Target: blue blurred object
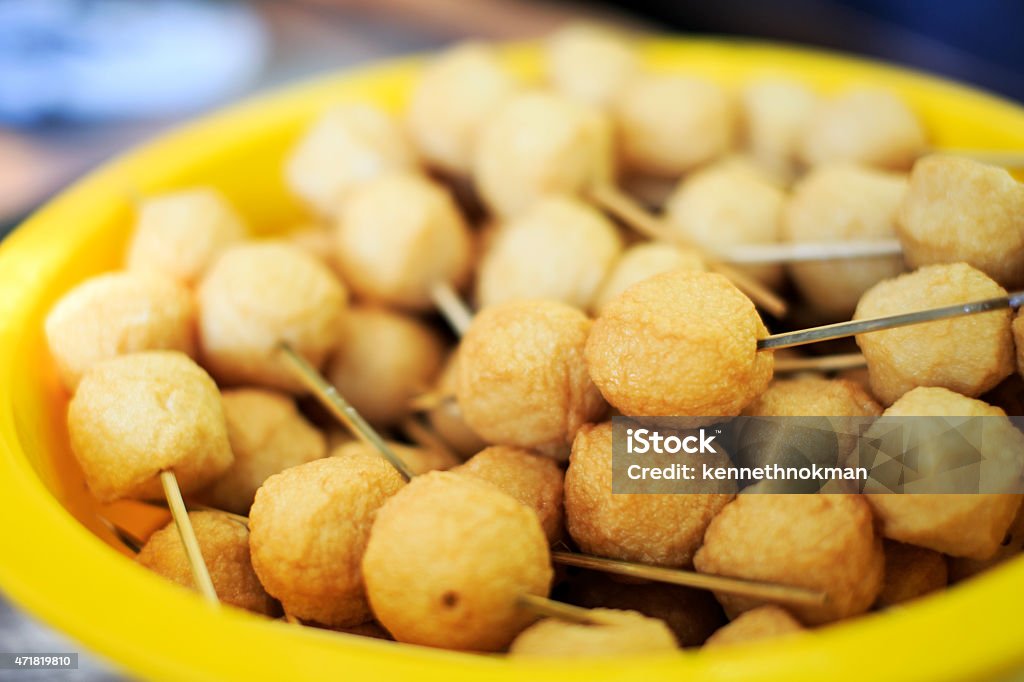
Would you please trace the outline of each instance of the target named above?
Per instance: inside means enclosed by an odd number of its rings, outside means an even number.
[[[269,38],[260,17],[246,5],[235,2],[211,2],[195,0],[0,0],[0,121],[22,125],[54,120],[89,121],[170,116],[196,110],[242,91],[258,77],[269,55]]]

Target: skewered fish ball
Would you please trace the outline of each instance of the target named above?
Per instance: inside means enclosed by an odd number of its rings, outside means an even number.
[[[163,470],[172,470],[183,493],[193,492],[208,484],[229,468],[233,460],[220,395],[214,382],[207,373],[186,355],[175,351],[149,351],[115,357],[95,365],[84,375],[68,408],[68,427],[72,449],[82,469],[89,489],[100,502],[110,502],[121,498],[158,499],[163,497],[159,475]]]
[[[675,638],[665,623],[657,619],[647,617],[637,612],[598,608],[592,611],[595,618],[600,618],[600,622],[586,624],[569,622],[551,618],[544,619],[524,630],[511,644],[510,655],[518,656],[576,658],[585,657],[647,654],[677,650]]]
[[[361,563],[374,520],[383,504],[403,487],[404,483],[397,471],[377,453],[354,451],[343,457],[329,457],[290,468],[269,478],[258,491],[250,513],[250,543],[253,566],[267,592],[280,600],[286,613],[332,627],[346,627],[369,621],[370,613],[365,594]]]
[[[432,384],[444,360],[444,343],[435,331],[414,318],[377,307],[358,306],[351,309],[343,322],[338,351],[327,365],[326,377],[364,418],[379,428],[393,427],[410,414],[409,400]]]
[[[805,628],[783,608],[775,605],[766,605],[745,612],[710,636],[704,646],[713,647],[728,646],[772,638],[805,630]]]
[[[63,296],[54,306],[44,322],[48,346],[63,384],[69,391],[74,391],[84,374],[98,362],[129,353],[150,350],[175,350],[194,356],[196,341],[196,309],[190,292],[181,285],[163,275],[138,272],[119,272],[99,275],[83,282]]]
[[[812,166],[831,161],[843,161],[898,170],[908,169],[926,146],[926,135],[921,123],[904,101],[888,90],[872,87],[854,87],[831,99],[821,102],[806,123],[800,145],[801,160]]]
[[[453,400],[445,400],[426,413],[432,430],[460,457],[466,459],[485,448],[487,443],[466,424],[457,402]],[[435,389],[436,393],[443,396],[454,396],[456,388],[458,375],[458,349],[450,353],[445,365],[442,370]]]
[[[784,240],[796,243],[888,239],[895,238],[897,214],[907,187],[906,177],[899,174],[842,163],[826,163],[813,169],[797,183],[784,213],[782,232]],[[790,264],[789,270],[802,296],[818,314],[833,319],[849,319],[863,293],[879,281],[896,276],[903,271],[903,259],[897,255],[878,258]]]
[[[339,328],[347,307],[347,291],[330,270],[316,259],[293,246],[278,242],[262,242],[238,246],[226,251],[202,280],[198,289],[200,344],[204,364],[220,383],[228,385],[250,384],[296,392],[302,387],[275,354],[280,343],[286,343],[313,365],[320,367],[336,344]]]
[[[229,246],[243,240],[248,232],[244,222],[222,195],[212,188],[196,188],[156,196],[144,200],[139,207],[137,220],[126,256],[126,266],[128,270],[161,273],[186,285],[194,284],[221,253]]]
[[[391,172],[414,171],[418,165],[415,153],[398,122],[386,112],[367,104],[346,104],[337,106],[324,113],[310,128],[292,150],[285,164],[285,178],[291,190],[319,213],[326,216],[334,216],[352,191],[366,182]]]
[[[1012,313],[1008,310],[998,310],[979,315],[960,317],[860,335],[855,338],[867,362],[873,394],[884,404],[890,404],[916,386],[939,386],[973,397],[988,391],[1013,372],[1013,342],[1010,324]],[[963,303],[1007,295],[1005,290],[981,272],[963,263],[934,265],[878,283],[864,294],[856,309],[853,319],[863,319]]]
[[[547,596],[553,576],[546,538],[535,513],[491,484],[453,472],[433,472],[415,478],[379,510],[362,563],[368,598],[378,620],[398,641],[453,649],[495,651],[503,649],[534,617],[516,601],[523,594]]]
[[[865,417],[881,415],[882,409],[860,385],[844,379],[829,379],[813,376],[788,379],[777,379],[742,412],[743,416],[760,417],[791,417],[814,416],[837,417]]]
[[[1022,504],[1017,513],[997,551],[989,558],[981,560],[958,557],[948,557],[948,564],[950,581],[955,582],[971,577],[1003,562],[1020,555],[1024,550],[1024,504]]]
[[[237,389],[223,391],[221,398],[234,462],[226,472],[200,494],[202,500],[213,507],[247,516],[257,490],[269,476],[291,467],[324,457],[327,453],[325,437],[300,414],[290,396],[262,389]]]
[[[476,299],[481,308],[512,300],[545,299],[560,301],[582,309],[588,306],[622,248],[621,240],[614,225],[598,211],[580,200],[565,195],[542,200],[499,229],[480,264],[476,286]]]
[[[802,132],[814,110],[818,98],[805,86],[797,81],[780,78],[764,78],[749,83],[742,91],[741,100],[743,108],[746,138],[750,151],[759,164],[774,175],[788,179],[796,173],[798,159],[798,145]]]
[[[907,262],[915,267],[931,264],[963,261],[984,272],[1003,286],[1012,289],[1024,285],[1024,187],[1004,169],[962,158],[934,155],[918,160],[911,173],[909,186],[900,209],[898,225],[900,239]]]
[[[882,589],[884,562],[881,539],[875,534],[870,506],[858,495],[826,494],[811,495],[753,494],[740,495],[713,519],[704,537],[704,544],[694,557],[694,566],[701,572],[776,583],[824,591],[828,597],[826,604],[791,608],[798,619],[809,625],[820,625],[863,613],[871,606]],[[734,616],[762,605],[760,600],[717,592],[717,597],[729,615]]]
[[[217,596],[221,602],[268,616],[275,616],[280,610],[276,602],[265,592],[252,567],[249,545],[249,533],[244,524],[222,513],[199,511],[188,514]],[[176,526],[173,522],[152,534],[135,559],[139,564],[185,587],[195,589],[191,566]]]
[[[706,417],[735,416],[767,387],[772,375],[773,354],[757,351],[757,340],[768,334],[751,301],[720,274],[675,270],[641,281],[607,304],[594,324],[586,345],[586,361],[592,378],[607,401],[625,415]]]
[[[625,37],[606,27],[588,24],[572,24],[554,33],[546,42],[546,62],[548,78],[555,90],[566,96],[597,106],[608,106],[616,95],[640,71],[640,64],[634,48]]]
[[[459,357],[456,396],[467,425],[490,443],[537,449],[548,455],[564,457],[579,426],[601,416],[606,406],[589,376],[582,355],[592,323],[582,312],[565,304],[549,301],[515,301],[487,308],[477,314],[462,340]]]
[[[391,441],[385,441],[387,445],[407,467],[413,475],[417,476],[436,470],[447,470],[461,463],[449,453],[417,446],[411,446]],[[344,458],[351,453],[360,453],[368,455],[382,456],[378,450],[360,441],[352,441],[338,446],[331,451],[332,456]]]
[[[884,607],[905,603],[924,595],[944,588],[948,582],[948,572],[946,558],[938,552],[898,542],[886,541],[884,545],[885,561],[885,575],[883,587],[875,606]]]
[[[600,314],[608,303],[635,283],[669,270],[680,269],[703,271],[706,267],[704,260],[697,251],[659,242],[642,242],[627,248],[616,261],[595,295],[592,307],[595,312]]]
[[[458,288],[469,275],[472,244],[469,232],[464,220],[448,191],[425,177],[409,174],[391,174],[370,182],[351,195],[338,220],[335,233],[337,256],[345,280],[355,292],[368,300],[417,311],[433,309],[430,291],[433,285],[443,282]]]

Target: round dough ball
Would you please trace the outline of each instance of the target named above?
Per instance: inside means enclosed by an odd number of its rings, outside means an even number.
[[[432,309],[431,287],[440,281],[459,288],[469,275],[472,244],[468,229],[458,207],[447,190],[427,178],[408,174],[392,174],[368,183],[351,196],[339,218],[335,235],[337,255],[345,280],[357,293],[366,299],[418,311]]]
[[[244,239],[247,233],[246,225],[234,209],[220,193],[212,188],[202,187],[159,195],[141,201],[136,223],[126,256],[126,266],[128,270],[163,274],[186,285],[194,284],[214,261],[227,247]]]
[[[802,376],[794,379],[775,379],[764,392],[742,411],[742,415],[753,417],[795,417],[814,416],[837,417],[860,417],[879,416],[883,410],[862,387],[853,381],[841,379],[828,379],[816,376]]]
[[[494,238],[480,264],[476,284],[476,299],[481,308],[513,300],[544,299],[560,301],[582,309],[587,308],[622,248],[621,240],[614,225],[597,210],[580,200],[565,196],[544,198],[501,228]]]
[[[265,592],[252,567],[249,545],[249,532],[244,523],[219,512],[198,511],[188,514],[217,596],[221,602],[267,616],[274,616],[280,612],[278,604]],[[141,565],[187,588],[195,589],[191,566],[176,525],[171,523],[152,534],[137,556],[136,561]]]
[[[212,507],[247,516],[257,490],[269,476],[291,467],[324,457],[327,453],[325,437],[301,415],[290,397],[276,392],[258,389],[237,389],[224,391],[221,397],[234,462],[230,468],[199,496]]]
[[[785,178],[792,178],[797,170],[797,150],[801,135],[816,106],[817,98],[802,82],[783,78],[761,78],[747,84],[741,95],[747,145],[757,162],[775,175]]]
[[[1014,351],[1009,310],[998,310],[982,314],[948,319],[858,335],[856,341],[867,362],[873,394],[884,404],[890,404],[915,387],[924,386],[944,387],[968,396],[977,396],[994,387],[1014,371]],[[1005,290],[981,272],[963,263],[934,265],[878,283],[863,295],[853,319],[864,319],[964,303],[1007,295]]]
[[[447,172],[460,176],[469,174],[479,131],[496,109],[518,89],[518,83],[500,64],[492,48],[480,43],[463,43],[441,53],[424,69],[412,91],[408,113],[408,122],[412,139],[427,162]]]
[[[753,494],[739,496],[713,519],[704,537],[704,544],[694,557],[694,566],[701,572],[776,583],[825,591],[829,601],[822,605],[793,607],[792,611],[801,621],[810,625],[825,624],[863,613],[873,604],[883,585],[884,560],[881,539],[875,534],[870,506],[858,495],[820,494],[812,495]],[[717,593],[717,597],[731,617],[762,605],[762,600]]]
[[[548,79],[555,90],[564,95],[592,105],[604,107],[609,105],[617,94],[640,71],[640,63],[633,44],[623,35],[607,27],[593,24],[574,23],[558,30],[547,40],[545,53]]]
[[[922,158],[913,167],[908,188],[899,211],[898,224],[899,235],[907,262],[915,267],[936,263],[965,262],[982,271],[1003,286],[1012,289],[1024,286],[1024,186],[1003,168],[986,165],[969,159],[936,155]]]
[[[735,146],[737,131],[737,106],[732,96],[719,84],[701,78],[676,74],[644,74],[630,80],[619,92],[613,104],[615,118],[620,134],[624,169],[659,176],[677,177],[697,166],[724,155]]]
[[[392,451],[407,467],[415,477],[436,470],[447,470],[461,463],[450,454],[439,450],[422,447],[411,446],[388,440],[384,442]],[[378,450],[360,441],[353,441],[339,445],[331,451],[331,456],[344,457],[354,452],[383,457]]]
[[[378,307],[358,306],[351,309],[343,321],[338,350],[327,365],[326,374],[328,379],[362,416],[377,428],[388,428],[396,425],[411,413],[410,400],[432,384],[444,361],[444,342],[434,330],[416,319]]]
[[[370,613],[365,594],[361,563],[374,520],[383,504],[403,487],[404,483],[397,471],[376,453],[353,451],[342,457],[329,457],[293,467],[270,477],[258,491],[250,513],[250,542],[253,566],[267,592],[280,600],[286,613],[332,627],[346,627],[369,621]]]
[[[280,343],[287,343],[315,367],[320,367],[336,344],[339,328],[347,307],[347,291],[330,270],[317,260],[293,246],[278,242],[261,242],[237,246],[227,251],[214,265],[200,283],[198,291],[200,341],[203,363],[220,383],[228,385],[252,384],[294,392],[303,388],[276,354]]]
[[[606,407],[588,374],[582,355],[592,323],[582,312],[565,304],[549,301],[515,301],[483,309],[474,319],[461,342],[455,395],[466,423],[488,442],[543,450],[546,455],[565,456],[579,426],[600,416]]]
[[[735,416],[768,386],[773,370],[772,352],[757,352],[757,340],[768,334],[752,302],[722,275],[675,269],[635,284],[605,306],[600,317],[594,323],[584,351],[591,376],[607,401],[625,415],[709,417]]]
[[[706,642],[706,646],[711,647],[726,646],[767,639],[804,630],[803,626],[784,609],[775,605],[766,605],[742,613],[734,620],[714,633]]]
[[[948,571],[945,557],[938,552],[898,542],[884,541],[885,571],[883,588],[876,601],[876,607],[886,607],[907,602],[924,595],[944,588],[948,582]]]
[[[334,233],[330,226],[323,224],[306,224],[297,227],[285,235],[285,239],[291,244],[320,261],[334,272],[340,276],[340,268],[337,262],[334,244]]]
[[[553,575],[546,538],[535,513],[491,484],[451,472],[432,472],[416,478],[379,510],[362,564],[369,600],[377,619],[398,641],[453,649],[491,651],[502,650],[534,617],[518,605],[517,600],[523,594],[548,595]]]
[[[466,424],[456,399],[454,398],[458,375],[458,348],[450,353],[438,380],[434,390],[438,395],[451,397],[426,413],[432,430],[460,457],[466,459],[486,447],[487,443]]]
[[[1024,503],[1018,509],[1017,515],[1007,531],[1004,539],[995,553],[987,559],[982,560],[957,557],[948,557],[949,578],[951,582],[956,582],[973,576],[1010,559],[1018,557],[1024,550]]]
[[[166,469],[174,473],[183,493],[194,492],[213,481],[231,466],[233,458],[219,392],[211,377],[186,355],[175,351],[149,351],[120,356],[96,364],[84,375],[68,408],[67,420],[72,450],[81,466],[89,489],[100,502],[110,502],[121,498],[160,499],[164,496],[158,475]]]
[[[552,460],[521,448],[506,446],[489,446],[453,470],[458,473],[471,476],[488,482],[533,510],[537,515],[549,543],[553,543],[561,539],[563,531],[563,483],[564,475],[560,467]]]
[[[907,181],[904,175],[842,163],[830,163],[816,167],[797,183],[785,210],[782,230],[783,240],[796,243],[893,239],[896,235],[896,222],[899,206],[907,187]],[[880,281],[896,276],[904,270],[901,256],[819,262],[794,263],[789,266],[789,271],[801,295],[817,313],[829,319],[844,320],[849,318],[863,293]]]
[[[322,215],[334,216],[353,190],[368,181],[390,172],[415,170],[417,166],[416,155],[399,124],[390,114],[370,105],[358,103],[340,105],[328,110],[310,127],[292,150],[285,163],[285,178],[290,189]]]
[[[506,218],[524,210],[547,194],[577,194],[595,183],[610,180],[614,173],[611,125],[605,116],[587,106],[552,93],[530,92],[512,98],[496,111],[481,131],[474,159],[474,179],[478,193],[493,214]]]
[[[592,610],[592,615],[598,622],[587,624],[571,622],[550,618],[542,620],[523,631],[511,644],[510,655],[518,656],[578,658],[647,654],[677,650],[675,639],[665,622],[636,612],[601,608]]]
[[[887,89],[865,86],[852,88],[818,105],[804,126],[800,147],[801,159],[810,166],[832,161],[844,161],[894,169],[908,169],[926,146],[926,135],[921,123],[904,101]]]
[[[631,246],[624,251],[615,263],[595,295],[592,307],[595,313],[600,314],[611,300],[636,283],[667,271],[677,269],[704,271],[706,267],[703,257],[695,250],[677,247],[663,242],[642,242]]]
[[[97,363],[120,355],[149,350],[176,350],[191,356],[195,354],[196,308],[190,292],[181,285],[163,275],[137,272],[120,272],[100,275],[86,280],[64,295],[54,306],[45,320],[46,339],[62,382],[70,392],[75,390],[84,374]]]

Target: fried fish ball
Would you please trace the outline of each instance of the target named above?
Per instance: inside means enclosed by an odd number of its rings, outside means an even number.
[[[212,188],[202,187],[163,194],[142,201],[126,257],[127,270],[161,273],[186,285],[194,284],[224,249],[246,238],[247,229],[242,219],[222,195]]]
[[[582,355],[592,323],[582,312],[565,304],[549,301],[514,301],[484,309],[476,315],[460,346],[456,392],[458,404],[468,425],[490,443],[538,449],[555,456],[566,454],[578,427],[599,417],[606,407],[589,376]]]
[[[747,84],[741,95],[747,144],[756,161],[773,174],[788,179],[796,173],[798,144],[802,132],[815,108],[818,99],[802,82],[781,78],[761,78]]]
[[[346,627],[359,624],[371,618],[365,594],[361,563],[374,520],[383,504],[403,487],[404,481],[395,469],[376,453],[353,451],[342,457],[328,457],[290,468],[269,478],[257,492],[250,514],[250,545],[254,569],[267,592],[280,600],[286,613],[332,627]]]
[[[490,483],[536,512],[549,543],[553,543],[561,539],[563,531],[563,472],[552,459],[538,455],[526,449],[507,446],[489,446],[453,470],[458,473],[475,477]]]
[[[237,389],[223,391],[221,398],[234,462],[226,472],[200,494],[202,500],[213,507],[243,515],[247,515],[257,490],[269,476],[291,467],[324,457],[327,453],[325,437],[300,414],[290,396],[262,389]]]
[[[461,463],[449,453],[433,449],[407,445],[389,440],[385,442],[392,451],[407,467],[414,476],[437,470],[447,470]],[[338,446],[331,451],[331,455],[337,457],[345,457],[355,452],[382,457],[381,453],[376,449],[360,441],[352,441]]]
[[[473,154],[480,129],[496,109],[520,87],[500,63],[492,48],[483,44],[470,42],[458,45],[440,54],[424,69],[412,91],[408,113],[408,122],[413,141],[426,161],[447,172],[461,176],[467,175],[471,172]]]
[[[676,269],[639,282],[608,303],[594,324],[584,350],[590,375],[607,401],[625,415],[706,417],[735,416],[768,386],[773,370],[773,354],[757,351],[757,340],[768,334],[752,303],[722,275]]]
[[[410,414],[409,401],[427,386],[431,385],[441,368],[444,357],[444,342],[434,330],[415,318],[373,306],[357,306],[350,309],[343,322],[339,349],[327,365],[326,377],[365,419],[378,428],[391,428]]]
[[[1024,185],[1012,177],[1007,170],[959,157],[931,155],[914,164],[908,188],[899,211],[898,230],[905,257],[912,266],[963,261],[982,271],[1003,286],[1013,289],[1024,285]]]
[[[879,416],[883,410],[862,387],[854,382],[842,379],[828,379],[816,376],[802,376],[794,379],[775,379],[765,391],[743,410],[743,415],[754,417],[800,417],[804,416],[853,417]]]
[[[894,93],[882,88],[861,86],[851,88],[840,94],[819,104],[806,123],[800,143],[801,160],[811,166],[830,161],[844,161],[898,170],[909,168],[926,146],[926,135],[921,123],[907,104]]]
[[[315,367],[321,366],[337,342],[337,332],[347,308],[347,291],[330,270],[316,259],[291,245],[278,242],[257,242],[234,247],[225,252],[204,277],[198,289],[200,344],[203,363],[220,383],[228,385],[250,384],[297,392],[302,387],[275,354],[280,343],[287,343]]]
[[[456,400],[450,399],[444,401],[426,413],[432,430],[460,457],[466,459],[485,448],[487,443],[467,425]],[[454,396],[458,377],[458,348],[450,353],[436,385],[435,392],[443,396]]]
[[[681,248],[674,245],[661,242],[641,242],[626,249],[616,261],[595,295],[592,306],[595,313],[601,313],[609,302],[635,283],[669,270],[680,269],[701,271],[706,270],[706,264],[700,253],[692,249]]]
[[[338,220],[335,235],[336,253],[345,280],[356,293],[369,300],[417,311],[432,309],[431,287],[438,282],[447,282],[458,289],[469,275],[472,244],[468,228],[450,193],[441,186],[425,177],[409,174],[393,174],[378,178],[352,193]]]
[[[67,420],[72,450],[81,466],[89,489],[100,502],[110,502],[121,498],[156,499],[163,497],[159,473],[172,470],[183,493],[194,492],[213,481],[231,466],[233,460],[220,395],[211,377],[189,357],[177,351],[148,351],[119,356],[96,364],[84,375],[68,408]]]
[[[902,543],[886,540],[884,544],[885,562],[885,574],[883,588],[876,601],[877,607],[886,607],[907,602],[945,587],[948,582],[948,571],[945,557],[938,552]]]
[[[1021,505],[1022,495],[1002,494],[873,494],[866,496],[886,538],[923,547],[954,556],[985,560],[997,551]],[[883,417],[929,416],[940,417],[985,417],[983,457],[997,464],[1004,454],[1017,459],[1018,477],[1020,453],[1024,453],[1024,435],[1017,431],[1001,409],[942,388],[922,387],[908,392],[883,413]],[[930,439],[931,449],[922,446],[916,457],[918,471],[923,475],[931,469],[943,471],[943,462],[963,462],[964,451],[955,440],[943,439],[948,448],[935,448],[935,439]],[[967,445],[971,455],[977,455],[974,445]],[[945,425],[935,425],[939,429],[946,430]]]
[[[243,523],[224,514],[216,512],[200,511],[187,513],[218,598],[222,602],[260,614],[274,617],[280,610],[276,601],[265,592],[252,567],[249,545],[249,531]],[[194,589],[194,581],[189,560],[176,525],[172,522],[151,535],[135,559],[139,564],[183,586]]]
[[[861,240],[869,241],[894,238],[896,234],[896,218],[908,183],[904,175],[843,163],[827,163],[816,167],[797,183],[785,209],[782,230],[782,240],[798,243]],[[879,281],[896,276],[904,270],[900,255],[876,258],[822,262],[792,263],[788,269],[802,296],[816,312],[825,317],[845,320],[851,315],[863,293]]]
[[[326,224],[309,223],[301,225],[289,232],[286,236],[288,242],[320,261],[334,272],[340,276],[340,269],[335,255],[334,236],[333,228]]]
[[[390,172],[413,171],[418,165],[416,155],[398,122],[389,114],[373,106],[365,104],[344,104],[335,107],[326,112],[314,123],[291,151],[285,163],[285,178],[291,190],[319,213],[326,216],[334,216],[352,191],[368,181]]]
[[[982,560],[957,557],[948,557],[949,578],[952,583],[971,577],[1007,560],[1019,556],[1024,550],[1024,503],[1018,509],[1017,513],[997,551],[989,558]]]
[[[765,605],[745,612],[710,636],[705,645],[709,647],[728,646],[772,638],[805,630],[805,628],[783,608],[775,605]]]
[[[599,622],[584,624],[549,618],[540,621],[526,629],[512,642],[509,652],[515,656],[579,658],[584,657],[647,654],[677,650],[674,636],[663,621],[645,616],[639,612],[600,608],[592,610],[593,615]]]
[[[1016,351],[1016,360],[1017,372],[1024,379],[1024,313],[1019,310],[1012,324],[1012,329]]]
[[[776,583],[824,591],[829,600],[823,605],[793,607],[792,612],[803,622],[810,625],[825,624],[865,612],[871,606],[882,589],[884,561],[881,539],[875,534],[871,510],[866,501],[858,495],[828,494],[754,494],[738,496],[713,519],[704,537],[704,544],[695,555],[694,566],[701,572]],[[731,617],[764,604],[760,600],[717,592],[717,597]]]
[[[556,90],[569,97],[597,106],[608,106],[617,94],[640,70],[640,63],[634,47],[624,36],[607,27],[593,24],[573,23],[557,31],[547,40],[545,53],[548,79]]]
[[[368,599],[378,620],[398,641],[453,649],[491,651],[502,650],[534,617],[516,602],[522,594],[547,596],[553,576],[547,542],[536,513],[487,482],[452,472],[432,472],[415,478],[379,510],[362,563]]]
[[[614,494],[612,483],[612,449],[613,429],[610,421],[595,425],[586,425],[580,429],[574,442],[565,479],[565,505],[568,530],[576,544],[586,553],[622,560],[662,566],[688,566],[701,543],[706,529],[714,516],[734,498],[734,483],[724,482],[718,491],[706,493],[671,494]]]
[[[560,301],[582,309],[588,306],[622,248],[621,240],[614,225],[598,211],[581,200],[566,196],[554,196],[542,200],[500,228],[479,266],[476,288],[476,299],[481,308],[512,300],[545,299]]]
[[[84,374],[97,363],[120,355],[147,350],[177,350],[191,356],[195,354],[196,336],[196,307],[189,291],[173,280],[156,273],[118,272],[99,275],[86,280],[64,295],[53,307],[45,321],[46,339],[62,382],[69,391],[74,391]]]
[[[613,104],[615,120],[620,132],[624,169],[657,176],[677,177],[697,166],[724,155],[735,146],[738,114],[736,103],[730,94],[718,84],[701,78],[676,74],[645,74],[634,78],[619,92]]]
[[[513,97],[495,112],[480,134],[474,160],[474,178],[477,190],[492,214],[507,218],[526,209],[546,194],[577,194],[595,183],[611,180],[614,165],[611,126],[605,115],[582,104],[552,93],[530,92]]]
[[[973,397],[988,391],[1013,372],[1014,354],[1010,310],[998,310],[982,314],[937,321],[858,335],[856,341],[867,361],[872,392],[883,404],[890,404],[915,387],[924,386],[942,387]],[[865,293],[856,308],[854,319],[862,319],[964,303],[976,300],[1004,296],[1007,292],[983,273],[964,263],[934,265],[878,283]]]

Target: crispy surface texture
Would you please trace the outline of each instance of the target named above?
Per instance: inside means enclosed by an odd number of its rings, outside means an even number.
[[[775,605],[765,605],[742,613],[707,639],[706,646],[711,647],[729,646],[767,639],[801,631],[805,629],[797,620],[784,609]]]
[[[674,636],[664,622],[636,612],[601,608],[593,610],[594,616],[603,619],[601,624],[572,623],[550,618],[542,620],[523,631],[513,642],[509,653],[514,656],[553,657],[565,658],[643,654],[672,651],[677,648]]]
[[[816,376],[802,376],[790,379],[775,379],[766,390],[744,409],[742,415],[754,417],[819,416],[851,416],[856,417],[877,416],[882,413],[882,408],[859,384],[847,379],[828,379]]]

